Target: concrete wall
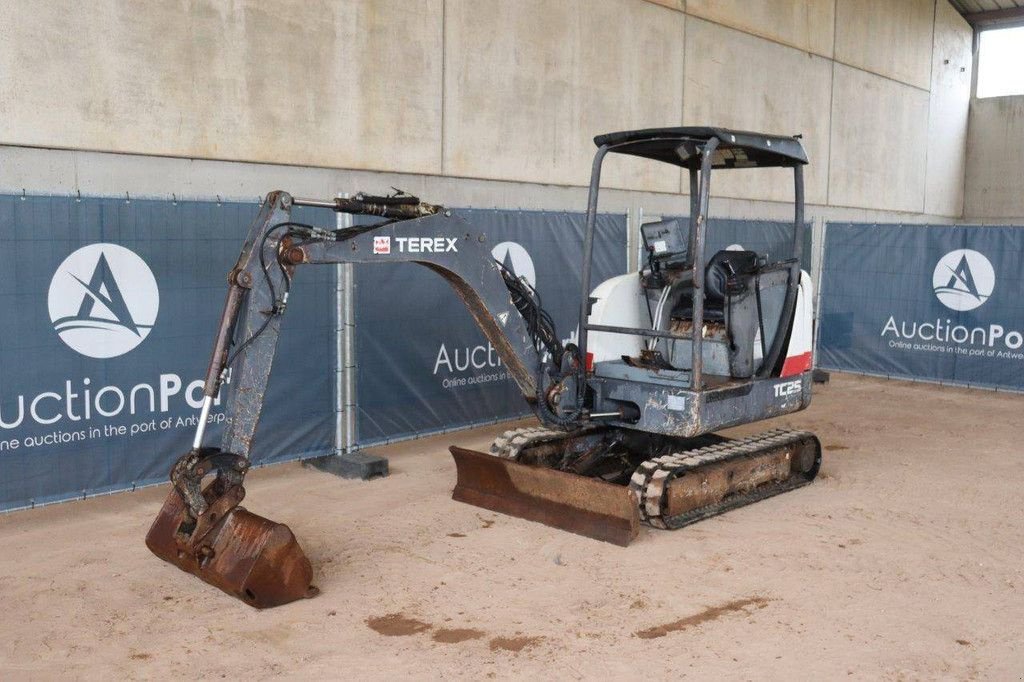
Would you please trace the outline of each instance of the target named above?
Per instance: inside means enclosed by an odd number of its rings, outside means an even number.
[[[975,99],[971,104],[967,162],[968,173],[966,187],[965,218],[975,221],[1024,222],[1024,96],[979,99]]]
[[[276,186],[303,185],[308,195],[399,186],[436,190],[430,200],[484,206],[512,206],[548,202],[536,208],[582,208],[581,190],[589,175],[593,134],[616,129],[708,123],[803,135],[809,153],[808,200],[815,218],[941,220],[961,216],[967,99],[959,74],[971,72],[970,29],[944,0],[320,0],[181,0],[163,3],[5,0],[7,15],[20,17],[0,27],[0,191],[64,192],[101,188],[110,193],[253,196]],[[651,211],[686,210],[684,177],[673,169],[616,158],[606,167],[605,185],[630,192],[608,194],[607,208],[649,206]],[[786,175],[751,172],[715,180],[716,212],[770,217],[785,211],[792,192]],[[156,156],[212,160],[165,163]]]
[[[835,0],[762,0],[752,2],[748,0],[689,0],[685,9],[692,15],[808,52],[829,58],[833,57],[835,31]]]
[[[930,87],[931,57],[935,9],[936,3],[931,0],[836,0],[835,58],[845,64],[926,90]]]
[[[653,4],[631,0],[520,0],[449,1],[445,12],[444,171],[448,175],[584,186],[589,180],[594,134],[620,129],[680,125],[683,96],[683,57],[684,15]],[[616,161],[604,178],[609,186],[670,192],[679,191],[680,173],[648,163]]]
[[[838,63],[834,69],[836,83],[833,91],[831,149],[833,156],[830,166],[830,201],[842,205],[859,205],[868,197],[873,197],[878,206],[911,212],[924,210],[929,92]]]
[[[927,160],[925,212],[946,215],[955,215],[963,210],[965,169],[968,143],[967,139],[969,102],[971,97],[972,67],[971,55],[973,31],[965,27],[962,18],[948,2],[939,2],[936,8],[934,43],[932,55]],[[960,169],[959,173],[950,173],[948,169]]]
[[[309,2],[305,0],[183,0],[146,3],[129,0],[36,2],[32,0],[3,0],[5,20],[0,25],[0,143],[162,155],[339,167],[373,168],[437,174],[441,169],[442,0],[347,0],[343,2]]]

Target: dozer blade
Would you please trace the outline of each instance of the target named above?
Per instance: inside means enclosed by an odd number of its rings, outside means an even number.
[[[491,455],[452,446],[450,450],[457,467],[457,483],[453,492],[453,499],[497,512],[526,519],[585,536],[626,547],[639,533],[639,514],[635,500],[628,488],[603,481],[543,467],[526,465]]]
[[[186,506],[178,490],[172,489],[146,537],[146,543],[152,552],[162,559],[257,608],[269,608],[316,595],[319,590],[311,585],[312,573],[311,565],[289,528],[235,506],[244,494],[244,489],[237,485],[216,501],[193,524],[187,521]],[[217,504],[227,498],[227,504]]]

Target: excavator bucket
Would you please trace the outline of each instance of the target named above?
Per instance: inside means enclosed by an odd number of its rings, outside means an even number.
[[[483,453],[452,446],[450,450],[457,468],[457,483],[453,492],[453,499],[497,512],[522,518],[625,547],[638,535],[640,522],[637,505],[630,490],[625,487],[548,468],[523,464]]]
[[[290,529],[286,525],[274,522],[236,506],[244,495],[244,489],[239,485],[230,488],[211,502],[208,510],[192,521],[187,512],[187,506],[177,489],[172,489],[146,537],[146,544],[155,555],[256,608],[269,608],[316,595],[319,590],[311,585],[312,573],[311,565]],[[205,491],[207,498],[214,497]]]

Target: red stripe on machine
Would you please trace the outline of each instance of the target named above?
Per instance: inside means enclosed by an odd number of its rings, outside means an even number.
[[[787,357],[784,363],[780,376],[784,377],[796,375],[805,372],[811,368],[812,352],[807,352],[803,354]]]

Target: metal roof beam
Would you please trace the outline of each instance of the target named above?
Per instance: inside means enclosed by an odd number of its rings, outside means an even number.
[[[977,29],[983,29],[1000,28],[1024,25],[1024,7],[1016,7],[1012,8],[970,13],[964,15],[964,17],[971,25]]]

